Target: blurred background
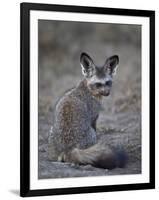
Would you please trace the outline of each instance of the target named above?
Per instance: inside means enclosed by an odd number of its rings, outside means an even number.
[[[76,176],[110,175],[121,174],[128,174],[141,173],[141,26],[136,25],[111,24],[80,22],[54,21],[49,20],[39,20],[38,24],[39,62],[39,135],[39,178],[71,177]],[[79,60],[81,52],[87,52],[93,59],[96,65],[103,65],[107,58],[115,54],[119,55],[119,66],[114,82],[111,95],[103,99],[103,110],[100,115],[97,126],[99,135],[106,138],[109,145],[114,145],[123,144],[127,151],[129,156],[129,161],[127,167],[124,169],[116,169],[108,171],[91,167],[87,169],[80,166],[78,169],[62,163],[49,162],[47,158],[47,141],[49,130],[52,124],[53,109],[55,104],[62,95],[69,89],[77,85],[82,78],[81,69]]]

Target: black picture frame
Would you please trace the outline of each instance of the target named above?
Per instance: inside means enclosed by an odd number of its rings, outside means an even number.
[[[114,8],[89,7],[65,5],[59,5],[27,3],[21,3],[20,8],[20,22],[21,28],[20,32],[21,42],[21,47],[20,45],[21,52],[20,56],[21,60],[20,64],[21,68],[21,80],[20,84],[21,102],[20,111],[21,109],[20,118],[21,116],[20,129],[21,134],[20,137],[20,196],[25,197],[31,196],[48,195],[70,194],[83,193],[91,193],[100,192],[115,191],[132,190],[147,189],[151,189],[155,188],[155,11],[143,10],[120,9]],[[116,15],[131,16],[148,17],[150,21],[150,65],[150,106],[150,131],[149,129],[150,137],[150,142],[149,140],[150,148],[150,178],[149,183],[142,183],[130,184],[116,185],[79,187],[51,189],[43,189],[31,190],[30,187],[30,134],[29,130],[30,124],[30,62],[30,43],[29,45],[30,37],[29,33],[30,29],[30,10],[49,11],[71,12],[84,13],[90,13],[99,14]]]

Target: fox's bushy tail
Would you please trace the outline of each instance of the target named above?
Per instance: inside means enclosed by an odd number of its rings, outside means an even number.
[[[76,148],[72,150],[72,151],[64,155],[63,156],[63,161],[78,164],[85,165],[89,164],[95,167],[107,169],[112,169],[117,167],[121,168],[125,167],[125,166],[127,162],[127,155],[123,149],[119,147],[115,148],[111,148],[107,146],[102,146],[99,144],[95,144],[95,145],[90,147],[86,149],[80,149]]]

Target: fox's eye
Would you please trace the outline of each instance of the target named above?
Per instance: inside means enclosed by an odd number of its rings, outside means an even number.
[[[102,83],[96,83],[96,87],[98,88],[102,87]]]
[[[106,80],[105,85],[110,87],[111,85],[112,87],[112,81],[110,80],[108,81],[107,82]]]

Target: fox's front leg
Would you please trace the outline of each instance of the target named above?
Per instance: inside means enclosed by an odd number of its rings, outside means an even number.
[[[91,125],[94,130],[96,131],[96,127],[98,116],[97,114],[97,117],[93,120]]]

